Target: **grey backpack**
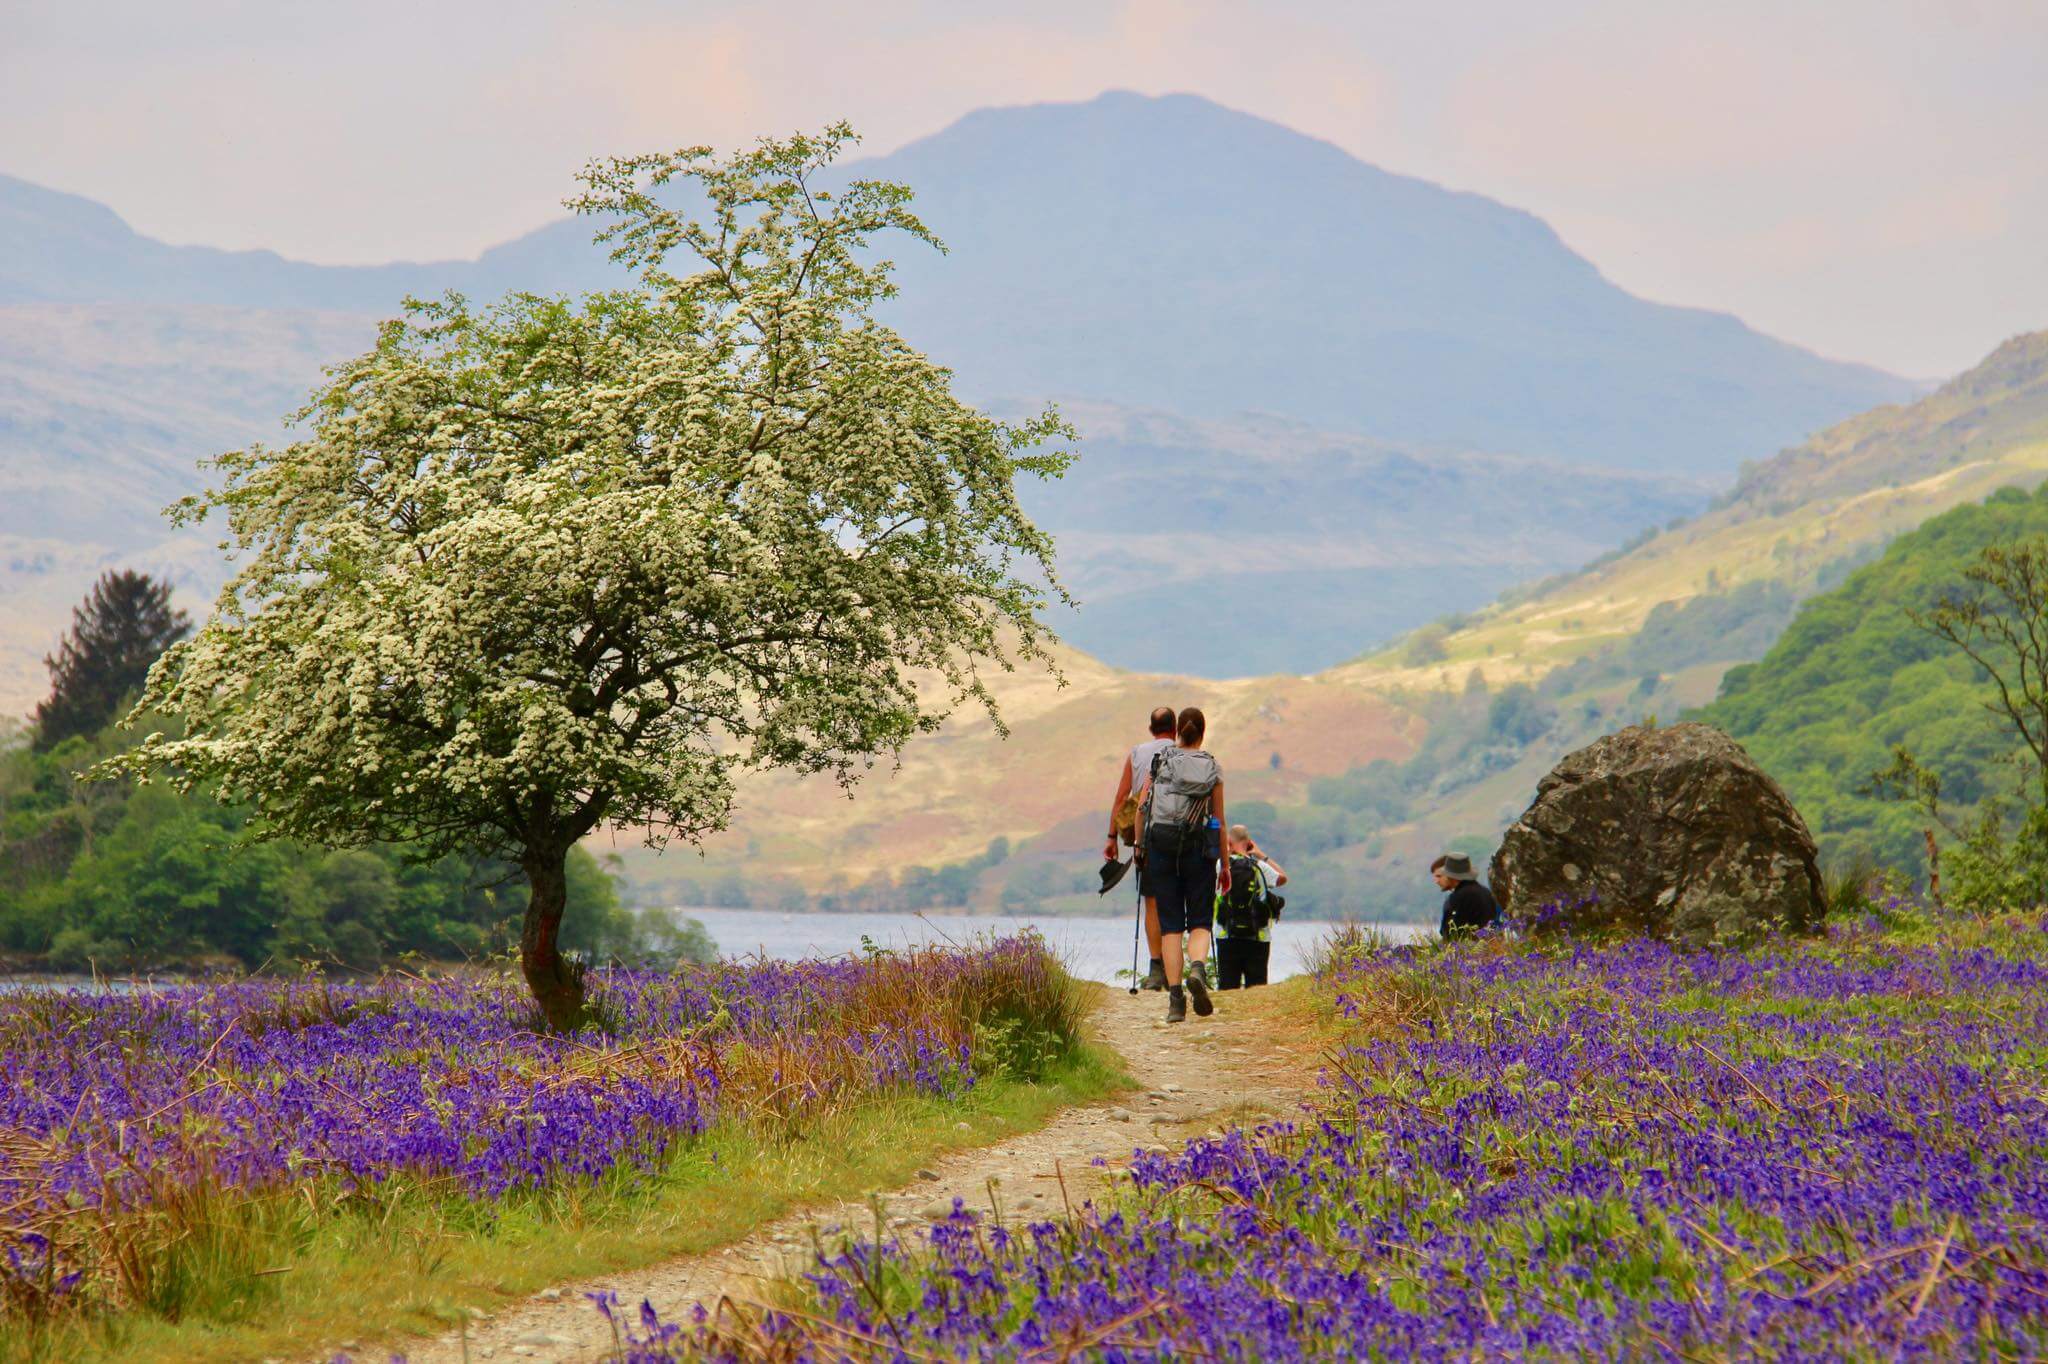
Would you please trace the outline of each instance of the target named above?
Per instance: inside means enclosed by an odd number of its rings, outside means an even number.
[[[1164,750],[1153,758],[1147,826],[1183,829],[1197,827],[1208,818],[1212,796],[1221,776],[1220,767],[1207,751],[1177,747]]]

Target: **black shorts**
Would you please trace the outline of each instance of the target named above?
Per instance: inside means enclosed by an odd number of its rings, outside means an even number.
[[[1218,989],[1233,989],[1242,986],[1262,986],[1267,984],[1271,943],[1253,938],[1237,938],[1225,937],[1217,939],[1217,951],[1219,974]]]
[[[1212,926],[1216,888],[1216,863],[1206,856],[1206,830],[1194,830],[1182,839],[1159,839],[1157,833],[1148,836],[1145,893],[1156,899],[1161,934],[1176,934],[1208,929]]]

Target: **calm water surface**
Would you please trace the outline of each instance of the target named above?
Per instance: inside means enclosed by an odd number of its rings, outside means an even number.
[[[1132,918],[994,916],[890,913],[789,914],[768,911],[680,907],[676,912],[702,921],[724,956],[742,957],[758,954],[778,958],[837,955],[861,950],[863,935],[879,947],[894,948],[930,943],[965,943],[978,935],[1007,935],[1035,926],[1079,977],[1114,983],[1132,965]],[[1271,976],[1275,980],[1302,972],[1304,954],[1337,924],[1326,921],[1283,922],[1274,928]],[[1403,942],[1426,931],[1417,925],[1368,925]]]
[[[1077,976],[1115,984],[1132,965],[1132,918],[998,916],[890,913],[790,914],[769,911],[680,907],[674,912],[701,920],[724,956],[792,959],[860,952],[865,938],[882,949],[951,942],[964,945],[979,937],[1012,935],[1028,927],[1037,928]],[[1271,976],[1275,980],[1303,972],[1303,956],[1338,924],[1327,921],[1283,922],[1274,928]],[[89,985],[84,979],[28,980],[0,978],[0,994],[38,986],[75,990]],[[1428,929],[1411,924],[1367,924],[1398,942],[1422,936]],[[104,980],[102,986],[122,993],[147,986],[147,982],[115,977]]]

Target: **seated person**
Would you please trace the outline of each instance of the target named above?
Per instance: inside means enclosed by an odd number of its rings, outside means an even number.
[[[1501,916],[1500,908],[1491,891],[1477,879],[1470,856],[1451,853],[1438,857],[1431,865],[1431,872],[1439,888],[1447,892],[1443,905],[1440,922],[1440,936],[1446,941],[1468,938],[1497,924]]]

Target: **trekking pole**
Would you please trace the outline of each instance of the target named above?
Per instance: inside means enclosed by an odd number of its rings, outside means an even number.
[[[1132,966],[1128,993],[1134,997],[1139,991],[1139,977],[1137,972],[1138,954],[1138,944],[1142,931],[1144,915],[1144,900],[1141,884],[1136,897],[1135,905]]]

